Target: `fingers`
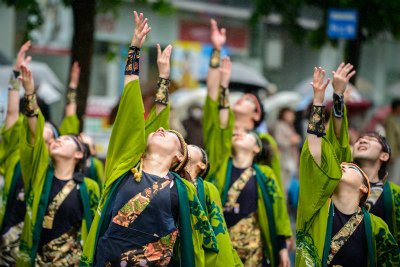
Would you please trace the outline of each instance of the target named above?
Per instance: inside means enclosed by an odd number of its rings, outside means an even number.
[[[157,49],[157,58],[160,59],[161,57],[161,53],[162,55],[160,45],[158,44],[156,45]]]
[[[347,78],[350,79],[356,74],[356,71],[354,70],[349,74],[348,74]]]
[[[224,36],[226,35],[226,30],[227,29],[223,28],[220,30],[220,34]]]
[[[172,49],[172,45],[168,45],[163,52],[163,57],[169,59],[171,55]]]
[[[212,19],[210,19],[210,27],[212,32],[214,31],[218,31],[218,28],[216,20]]]
[[[24,60],[23,64],[27,65],[31,62],[32,58],[33,57],[29,56]]]
[[[21,46],[20,53],[24,53],[29,50],[31,45],[31,41],[29,40],[26,42]]]
[[[327,87],[330,82],[330,78],[328,78],[325,83],[324,83],[322,88],[324,89],[322,90],[326,90]]]

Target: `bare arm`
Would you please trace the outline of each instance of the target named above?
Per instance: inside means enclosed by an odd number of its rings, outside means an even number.
[[[314,73],[313,80],[312,84],[314,93],[313,98],[313,105],[309,121],[308,132],[307,136],[309,149],[314,159],[319,166],[321,163],[321,150],[322,138],[320,129],[318,129],[319,124],[317,123],[319,122],[323,124],[323,118],[322,120],[323,112],[323,106],[326,88],[330,81],[329,77],[324,83],[325,71],[320,67],[318,68],[314,68]]]
[[[145,40],[147,35],[151,30],[147,23],[147,18],[143,18],[143,13],[138,14],[135,10],[134,12],[134,17],[136,26],[134,32],[131,43],[131,47],[129,48],[128,55],[128,59],[126,65],[125,71],[124,86],[125,86],[130,82],[134,80],[139,80],[139,52]]]
[[[335,113],[335,109],[339,109],[340,105],[344,105],[343,101],[343,97],[347,87],[349,80],[354,76],[356,72],[353,67],[350,63],[347,64],[341,63],[336,71],[331,72],[333,76],[332,84],[334,91],[335,96],[334,97],[334,117],[334,131],[336,138],[340,139],[340,133],[342,122],[343,110]],[[342,101],[342,103],[338,102]]]
[[[220,84],[220,72],[218,68],[219,67],[220,53],[221,49],[226,41],[226,30],[223,28],[219,30],[217,23],[214,19],[211,19],[210,24],[211,37],[211,41],[213,46],[213,53],[210,64],[207,77],[207,85],[208,95],[212,100],[217,101],[218,97],[218,92]]]
[[[21,64],[27,65],[31,60],[31,56],[25,57],[26,52],[28,51],[31,45],[31,41],[27,41],[27,42],[23,44],[19,51],[17,56],[16,61],[13,67],[13,73],[10,82],[8,93],[8,101],[6,119],[5,124],[5,128],[8,129],[14,125],[18,119],[20,110],[19,109],[19,97],[20,81],[18,81],[18,77],[21,71]]]
[[[220,127],[224,129],[227,127],[229,119],[229,84],[231,73],[231,68],[232,64],[229,57],[224,57],[226,58],[223,58],[221,66],[219,72],[220,70],[221,82],[220,86],[219,105],[219,111]]]
[[[21,75],[19,79],[23,82],[22,83],[25,93],[24,99],[25,113],[26,117],[27,115],[31,139],[30,142],[33,145],[36,137],[36,128],[38,117],[37,119],[38,110],[39,110],[36,99],[36,96],[34,88],[34,82],[31,70],[25,65],[21,65]]]
[[[77,109],[76,98],[77,94],[76,90],[77,90],[79,84],[80,72],[80,68],[79,64],[76,60],[71,67],[70,76],[70,80],[67,95],[67,103],[65,107],[65,116],[71,116],[76,114]]]
[[[157,44],[157,62],[159,73],[158,88],[155,101],[156,105],[156,115],[160,114],[165,108],[168,104],[168,98],[170,82],[169,77],[170,79],[170,58],[172,50],[172,45],[168,45],[162,52],[159,44]]]

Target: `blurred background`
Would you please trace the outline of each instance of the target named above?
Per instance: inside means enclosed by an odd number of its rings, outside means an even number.
[[[0,120],[4,120],[8,79],[15,56],[21,44],[29,38],[34,42],[29,54],[34,58],[31,64],[39,90],[39,94],[49,106],[49,115],[54,122],[61,122],[70,67],[74,59],[79,61],[82,71],[78,95],[78,114],[84,123],[84,131],[93,137],[100,157],[104,157],[111,128],[109,116],[118,101],[122,89],[125,60],[134,27],[132,10],[143,12],[148,19],[152,30],[141,53],[141,81],[144,98],[152,98],[156,87],[157,73],[155,44],[160,43],[163,47],[173,43],[172,70],[171,77],[175,86],[171,99],[174,110],[174,127],[183,130],[194,127],[201,117],[201,107],[205,94],[204,82],[207,72],[211,47],[209,43],[209,20],[214,17],[221,27],[227,28],[227,44],[222,53],[232,57],[234,64],[231,86],[234,98],[243,91],[257,91],[263,100],[267,114],[265,129],[270,128],[282,107],[290,107],[299,114],[306,110],[311,100],[311,88],[309,84],[314,66],[323,66],[329,74],[343,61],[352,63],[357,68],[357,74],[352,81],[351,103],[352,127],[356,129],[374,128],[380,124],[390,110],[387,105],[396,97],[400,97],[400,32],[400,1],[390,0],[337,1],[219,0],[158,0],[153,1],[105,0],[0,0],[0,83],[1,87],[0,104]],[[187,138],[200,138],[192,135],[187,132]]]

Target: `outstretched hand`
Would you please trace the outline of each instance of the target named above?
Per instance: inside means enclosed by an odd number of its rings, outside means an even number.
[[[145,40],[147,35],[151,30],[147,23],[148,19],[143,17],[143,13],[138,14],[135,10],[134,12],[134,18],[136,26],[135,27],[133,38],[132,37],[131,45],[140,48],[143,44]]]
[[[20,49],[17,55],[16,61],[13,67],[14,70],[20,72],[21,70],[21,65],[23,65],[27,66],[29,62],[30,62],[32,58],[30,56],[26,57],[26,52],[30,49],[31,45],[31,41],[29,40],[23,44]]]
[[[19,78],[19,79],[22,83],[26,95],[29,95],[34,93],[34,82],[31,70],[26,66],[25,65],[21,65],[21,75]]]
[[[157,44],[157,62],[159,73],[159,77],[167,79],[169,79],[170,75],[170,59],[172,51],[172,45],[168,45],[162,52],[160,45],[158,44]]]
[[[70,80],[69,87],[73,89],[75,89],[78,87],[79,83],[80,73],[81,71],[79,63],[76,60],[71,67],[70,76]]]
[[[315,67],[314,70],[313,81],[311,84],[313,88],[314,93],[313,104],[316,105],[323,105],[324,100],[325,96],[325,91],[330,81],[329,77],[326,81],[324,81],[325,77],[325,70],[324,70],[320,67]]]
[[[345,64],[341,63],[336,71],[332,71],[333,78],[332,83],[333,88],[335,93],[341,96],[343,96],[343,95],[346,90],[346,88],[350,79],[355,75],[356,71],[354,70],[354,66],[349,63]]]
[[[228,89],[230,80],[231,75],[232,63],[229,57],[224,57],[222,60],[220,68],[221,78],[221,86]]]
[[[226,29],[224,28],[219,29],[217,24],[216,20],[212,19],[210,21],[211,40],[211,41],[214,48],[220,50],[225,43],[226,41]]]

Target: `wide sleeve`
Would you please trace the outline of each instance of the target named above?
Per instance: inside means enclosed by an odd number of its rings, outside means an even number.
[[[215,174],[219,166],[223,163],[227,161],[231,154],[232,144],[232,139],[234,123],[234,118],[233,113],[230,109],[229,119],[228,124],[226,128],[220,128],[219,114],[218,103],[207,96],[203,110],[203,139],[207,154],[209,158],[210,166],[209,176]]]
[[[128,83],[124,88],[119,107],[112,131],[109,144],[106,158],[105,175],[105,183],[107,187],[113,183],[113,182],[137,164],[145,150],[146,146],[145,137],[145,130],[144,109],[140,87],[139,80],[135,80]]]
[[[375,241],[376,261],[376,266],[383,266],[387,267],[392,266],[400,266],[400,250],[396,241],[392,234],[391,234],[387,225],[382,219],[378,217],[371,214],[372,225],[373,237]]]
[[[170,113],[170,104],[168,104],[157,116],[156,110],[156,106],[154,105],[149,114],[145,122],[145,138],[147,138],[150,133],[154,132],[159,128],[161,127],[167,130],[170,129],[169,121]]]
[[[352,162],[352,156],[349,136],[348,125],[347,110],[344,106],[344,115],[343,115],[339,138],[336,137],[334,129],[334,120],[335,118],[332,110],[330,115],[329,124],[326,135],[327,140],[332,144],[335,153],[337,157],[340,162]]]
[[[23,119],[23,116],[20,116],[18,120],[10,127],[7,130],[4,125],[1,132],[1,133],[3,145],[1,147],[2,151],[2,155],[1,160],[7,160],[13,153],[18,152],[19,154],[20,135],[20,131]]]
[[[99,184],[100,188],[100,190],[104,183],[104,165],[102,161],[96,157],[95,157],[93,161],[95,169],[96,174],[99,180]]]
[[[79,119],[76,114],[68,116],[67,116],[63,119],[59,128],[60,133],[61,135],[72,134],[79,134],[80,123]]]
[[[304,143],[300,159],[300,169],[299,173],[300,189],[299,195],[297,223],[301,225],[311,219],[312,216],[320,210],[332,194],[340,180],[342,175],[340,164],[329,141],[323,136],[321,144],[321,163],[319,166],[314,159],[309,149],[308,138]]]

